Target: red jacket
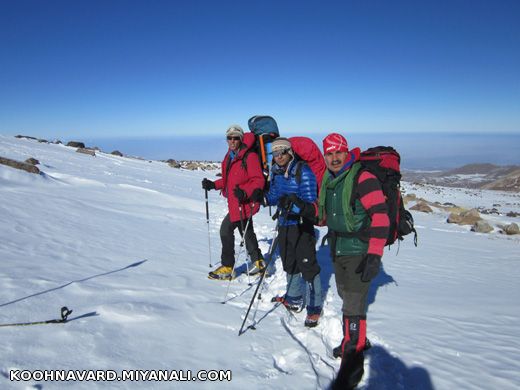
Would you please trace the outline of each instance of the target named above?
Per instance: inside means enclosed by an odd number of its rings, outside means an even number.
[[[251,202],[240,205],[233,191],[237,186],[244,191],[249,198],[256,189],[263,189],[265,182],[258,156],[255,152],[245,153],[254,145],[255,137],[253,133],[246,133],[244,135],[241,147],[234,159],[230,161],[230,152],[229,149],[222,163],[222,178],[215,181],[215,188],[221,191],[222,195],[227,198],[228,204],[228,208],[231,222],[235,222],[240,221],[241,216],[239,206],[242,206],[242,217],[244,221],[248,219],[252,212],[253,215],[257,213],[259,209],[259,204],[255,204],[253,208]],[[242,163],[245,155],[245,164]]]

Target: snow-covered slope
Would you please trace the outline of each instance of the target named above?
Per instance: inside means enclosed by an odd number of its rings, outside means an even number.
[[[327,248],[319,248],[322,282],[326,295],[323,319],[318,327],[310,330],[303,327],[304,312],[291,317],[282,307],[274,308],[269,298],[283,292],[285,279],[278,259],[247,324],[256,321],[256,329],[237,335],[255,286],[249,286],[245,273],[231,283],[227,303],[222,305],[228,284],[208,280],[208,234],[203,191],[199,187],[203,177],[214,177],[216,172],[195,172],[173,169],[164,163],[135,160],[99,153],[96,157],[80,154],[68,147],[0,136],[0,155],[22,161],[31,156],[39,160],[42,175],[31,174],[0,165],[0,324],[58,318],[62,305],[74,310],[66,324],[0,327],[2,359],[0,389],[59,389],[72,386],[69,381],[9,381],[10,372],[17,370],[192,370],[232,370],[232,381],[217,382],[97,381],[72,383],[74,388],[136,388],[307,389],[326,388],[340,364],[331,357],[332,349],[341,341],[340,307]],[[367,353],[362,389],[515,389],[519,387],[520,310],[519,295],[520,243],[518,237],[474,234],[465,227],[445,224],[446,215],[439,210],[432,214],[414,214],[419,235],[419,246],[415,248],[410,237],[384,255],[384,267],[371,290],[367,333],[374,347]],[[422,188],[418,195],[433,200],[454,201],[459,205],[506,203],[510,194],[482,191],[479,198],[455,189]],[[211,258],[214,265],[220,257],[219,225],[226,212],[225,200],[215,192],[210,193]],[[267,253],[275,224],[264,209],[255,219],[255,228],[262,250]],[[244,271],[243,254],[237,264]]]

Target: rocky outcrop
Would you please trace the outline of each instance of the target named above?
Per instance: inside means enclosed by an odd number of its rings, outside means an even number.
[[[403,202],[405,205],[409,203],[411,201],[415,201],[417,198],[415,194],[411,193],[412,194],[406,194],[403,198]]]
[[[166,161],[170,167],[175,168],[181,168],[181,164],[175,160],[174,159],[170,159]]]
[[[493,229],[488,222],[484,221],[485,220],[481,220],[477,222],[472,226],[471,231],[473,231],[479,233],[488,233],[492,231],[493,231]]]
[[[86,154],[93,156],[96,156],[95,150],[90,149],[86,148],[78,148],[76,151],[76,152]]]
[[[123,157],[123,155],[120,151],[116,150],[114,151],[112,151],[111,154],[116,156]]]
[[[500,215],[500,214],[499,210],[495,207],[491,208],[491,209],[483,207],[479,207],[478,209],[480,213],[489,215],[492,214]]]
[[[460,224],[461,224],[462,220],[462,218],[459,213],[453,212],[451,213],[450,213],[447,219],[447,223]]]
[[[215,170],[220,169],[220,163],[208,161],[187,161],[183,160],[179,161],[172,159],[162,160],[162,161],[167,163],[170,167],[179,169],[180,168],[190,170],[204,170],[202,171],[211,170]]]
[[[425,202],[421,201],[420,200],[417,204],[410,208],[410,210],[428,213],[432,213],[433,211],[431,207]]]
[[[463,211],[459,213],[455,212],[450,213],[447,220],[448,223],[455,223],[461,225],[475,225],[478,221],[482,220],[479,211],[476,209],[469,210]]]
[[[85,144],[82,142],[75,141],[71,141],[67,143],[66,146],[78,148],[85,148]]]
[[[0,157],[0,164],[2,164],[13,168],[22,170],[26,171],[30,173],[39,174],[40,170],[34,165],[28,163],[10,159],[2,157]]]
[[[520,230],[519,226],[515,223],[512,223],[504,227],[504,232],[508,235],[513,235],[520,234]]]
[[[31,158],[26,159],[25,162],[25,163],[33,165],[37,165],[41,163],[36,159],[31,157]]]
[[[192,170],[196,170],[200,168],[202,168],[200,164],[196,162],[191,162],[182,167],[185,169]]]

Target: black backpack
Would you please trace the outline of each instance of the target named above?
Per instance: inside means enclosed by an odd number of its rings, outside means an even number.
[[[417,233],[414,227],[414,221],[410,212],[404,208],[403,200],[400,190],[400,182],[401,178],[400,167],[400,154],[392,147],[379,146],[368,149],[360,154],[360,160],[362,167],[358,174],[364,170],[367,170],[376,176],[380,182],[386,201],[390,223],[388,236],[386,245],[391,245],[397,240],[403,240],[404,236],[414,232],[414,243],[417,247]],[[357,177],[353,182],[357,184]]]

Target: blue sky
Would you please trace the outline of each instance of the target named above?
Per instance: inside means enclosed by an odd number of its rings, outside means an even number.
[[[257,114],[272,114],[278,121],[281,131],[296,134],[339,132],[345,133],[402,132],[481,132],[520,133],[520,0],[355,1],[156,1],[106,0],[100,1],[0,0],[0,133],[32,135],[42,137],[101,137],[221,134],[230,123],[238,123],[245,127],[250,116]]]

